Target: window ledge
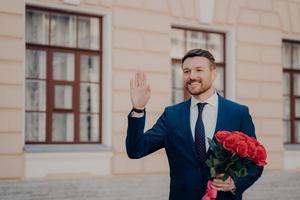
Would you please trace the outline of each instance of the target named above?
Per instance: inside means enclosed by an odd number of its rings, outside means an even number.
[[[300,151],[300,144],[284,144],[284,148],[285,150],[296,151]]]
[[[112,152],[112,147],[106,145],[100,144],[74,144],[68,145],[70,144],[54,145],[56,144],[51,145],[47,145],[43,144],[44,145],[36,144],[28,144],[24,146],[24,151],[32,153],[37,153],[56,152]]]

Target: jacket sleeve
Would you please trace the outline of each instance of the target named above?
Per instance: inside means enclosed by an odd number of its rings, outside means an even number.
[[[137,118],[131,117],[131,114],[128,115],[128,124],[126,140],[126,149],[128,157],[133,159],[137,159],[143,157],[164,147],[164,142],[167,131],[167,125],[166,109],[151,129],[150,129],[144,133],[146,114],[141,118]]]
[[[243,177],[239,177],[235,179],[236,191],[235,190],[236,195],[240,195],[256,181],[261,175],[263,171],[263,167],[260,167],[256,165],[253,163],[254,164],[250,164],[248,168],[248,173],[247,175]],[[252,137],[256,138],[255,131],[255,129],[251,116],[250,116],[248,107],[246,107],[245,112],[244,110],[241,126],[240,131]]]

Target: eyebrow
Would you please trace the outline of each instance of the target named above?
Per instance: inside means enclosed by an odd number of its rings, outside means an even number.
[[[205,67],[201,66],[195,66],[197,67],[192,67],[193,70],[193,68],[196,69],[203,69]],[[184,67],[183,66],[183,70],[186,69],[190,69],[192,68]]]

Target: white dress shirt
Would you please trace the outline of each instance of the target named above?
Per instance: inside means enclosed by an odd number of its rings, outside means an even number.
[[[207,101],[202,102],[198,100],[192,96],[191,98],[190,115],[190,122],[193,139],[195,139],[195,129],[196,123],[198,116],[198,110],[197,103],[203,103],[205,102],[207,103],[204,108],[202,112],[202,118],[204,125],[205,130],[206,146],[206,150],[208,150],[209,146],[207,137],[211,138],[212,139],[214,135],[214,132],[216,127],[218,108],[218,96],[216,92],[214,92],[214,94],[206,100]]]

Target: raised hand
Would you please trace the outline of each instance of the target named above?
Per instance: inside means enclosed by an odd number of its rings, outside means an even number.
[[[144,109],[146,105],[150,98],[151,92],[150,85],[147,84],[146,75],[144,72],[140,72],[140,71],[136,73],[134,78],[130,80],[130,91],[131,101],[134,108],[140,109]]]

